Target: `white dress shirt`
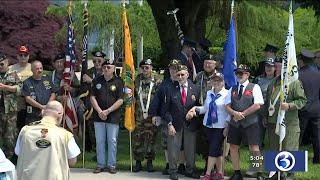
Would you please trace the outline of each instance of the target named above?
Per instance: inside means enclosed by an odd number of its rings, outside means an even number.
[[[231,117],[226,110],[225,102],[225,98],[226,98],[228,94],[228,89],[227,91],[224,87],[217,95],[219,94],[222,96],[215,100],[217,107],[218,122],[213,124],[210,126],[208,126],[206,125],[208,116],[209,109],[209,105],[212,100],[211,94],[215,95],[216,96],[214,93],[214,89],[207,91],[207,94],[206,99],[203,106],[199,107],[198,107],[200,111],[200,114],[205,114],[203,121],[203,125],[209,128],[225,128],[225,123],[226,121],[230,121]]]
[[[252,94],[253,96],[254,102],[252,103],[257,104],[263,105],[264,103],[264,101],[261,89],[259,85],[257,84],[255,84],[253,88]],[[232,89],[231,87],[228,92],[228,95],[225,102],[226,105],[231,103],[231,99]],[[243,85],[243,90],[242,94],[243,94],[246,88],[249,83],[248,79],[247,81],[246,81],[242,84],[238,84],[238,90],[240,89],[240,85]]]

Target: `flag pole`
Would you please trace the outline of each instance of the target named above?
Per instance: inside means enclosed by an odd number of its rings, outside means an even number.
[[[130,170],[131,174],[133,171],[133,167],[132,152],[132,133],[133,132],[129,131],[129,148],[130,162]],[[125,9],[125,2],[126,4],[125,0],[123,0],[123,9]]]

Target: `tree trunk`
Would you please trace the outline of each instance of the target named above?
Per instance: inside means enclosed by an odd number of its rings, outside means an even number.
[[[177,13],[177,18],[179,22],[181,29],[183,32],[184,36],[197,41],[204,37],[205,37],[206,24],[205,21],[207,16],[208,8],[208,0],[200,0],[196,1],[188,0],[181,1],[177,0],[163,0],[161,1],[147,0],[152,10],[157,26],[161,43],[162,52],[161,57],[161,63],[163,67],[167,67],[167,65],[171,59],[176,58],[181,48],[178,35],[177,30],[175,26],[175,21],[173,15],[167,15],[167,12],[176,9],[174,8],[179,8],[179,11]]]

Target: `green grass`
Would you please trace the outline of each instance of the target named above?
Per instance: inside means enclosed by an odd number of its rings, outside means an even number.
[[[117,165],[118,170],[130,170],[130,165],[129,142],[129,134],[127,130],[121,130],[119,134],[118,146]],[[296,178],[300,180],[316,180],[320,179],[320,165],[316,165],[312,164],[312,159],[313,155],[312,146],[303,146],[299,149],[309,151],[308,168],[308,172],[302,173],[296,173]],[[156,159],[154,162],[155,169],[158,171],[162,171],[165,166],[164,154],[159,140],[156,147],[157,151]],[[248,147],[243,146],[240,151],[241,167],[243,175],[249,166],[249,154]],[[96,166],[96,159],[94,159],[95,153],[91,152],[85,154],[85,168],[89,168],[94,169]],[[225,175],[229,176],[233,174],[231,163],[225,163]],[[204,166],[204,161],[199,157],[197,157],[196,166],[201,170]],[[78,162],[74,167],[82,168],[82,153],[78,157]],[[134,166],[135,161],[132,165]],[[159,139],[159,134],[157,138]]]

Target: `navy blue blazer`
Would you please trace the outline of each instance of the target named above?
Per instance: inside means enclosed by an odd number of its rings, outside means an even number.
[[[200,89],[190,80],[188,80],[188,84],[187,97],[186,105],[184,107],[182,100],[182,96],[180,92],[180,89],[179,84],[172,84],[166,88],[165,109],[165,114],[164,119],[168,122],[166,123],[172,122],[173,126],[175,127],[176,131],[180,131],[183,128],[188,128],[192,131],[196,131],[199,127],[201,123],[198,118],[194,118],[188,121],[187,121],[185,117],[188,112],[192,107],[200,105],[199,101],[200,95]]]

